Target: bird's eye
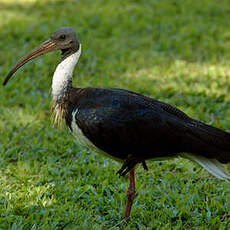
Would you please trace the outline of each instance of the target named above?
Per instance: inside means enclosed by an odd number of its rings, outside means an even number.
[[[63,40],[67,37],[65,36],[64,34],[60,36],[60,39]]]

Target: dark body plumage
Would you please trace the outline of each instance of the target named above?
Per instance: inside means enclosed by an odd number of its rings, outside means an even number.
[[[70,93],[70,98],[67,109],[66,122],[71,130],[72,118],[73,112],[77,110],[75,114],[75,118],[77,125],[88,139],[98,148],[116,158],[123,160],[129,159],[135,163],[149,159],[171,157],[183,152],[187,152],[201,155],[205,157],[219,160],[222,163],[230,162],[230,134],[221,130],[190,118],[185,113],[170,105],[136,93],[119,89],[90,88],[78,89],[73,88]]]

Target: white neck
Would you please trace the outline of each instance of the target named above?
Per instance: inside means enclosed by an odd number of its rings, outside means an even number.
[[[80,56],[81,52],[81,44],[77,52],[74,53],[63,60],[57,67],[54,73],[52,83],[52,95],[54,103],[55,103],[65,96],[66,92],[66,89],[67,91],[70,83],[71,85],[71,80],[73,71],[76,64]]]

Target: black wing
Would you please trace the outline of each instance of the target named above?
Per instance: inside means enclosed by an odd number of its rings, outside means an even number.
[[[181,152],[189,152],[203,155],[207,157],[215,158],[217,154],[220,156],[220,152],[223,152],[221,161],[224,162],[226,157],[229,158],[229,154],[230,144],[230,134],[216,128],[190,118],[186,114],[174,107],[167,104],[139,94],[124,90],[114,89],[87,88],[82,91],[80,96],[76,97],[72,106],[72,111],[77,108],[78,110],[75,116],[76,122],[86,137],[100,149],[117,158],[127,159],[127,155],[140,160],[173,156]]]

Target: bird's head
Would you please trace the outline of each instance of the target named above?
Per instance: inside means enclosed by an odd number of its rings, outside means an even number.
[[[78,51],[80,47],[80,44],[78,40],[77,36],[75,32],[72,28],[68,27],[64,27],[59,29],[53,33],[49,39],[42,43],[36,48],[34,49],[21,59],[11,70],[6,77],[2,85],[6,85],[8,81],[17,70],[29,61],[51,51],[57,50],[61,50],[62,54],[62,59],[64,59],[70,55]]]

